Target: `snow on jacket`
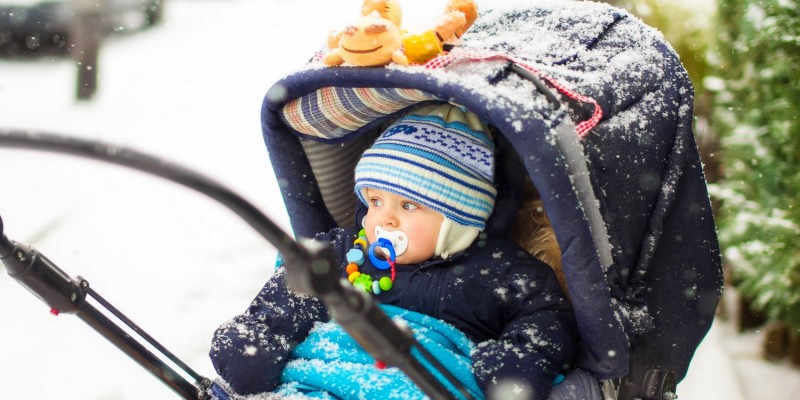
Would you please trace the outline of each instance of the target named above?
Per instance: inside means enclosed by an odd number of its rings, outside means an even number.
[[[506,236],[495,236],[480,239],[464,253],[445,259],[430,260],[417,265],[398,265],[394,287],[376,296],[380,302],[423,313],[448,322],[464,332],[476,345],[473,360],[474,374],[483,391],[490,392],[492,386],[509,379],[528,384],[535,392],[535,398],[546,398],[556,375],[570,364],[576,351],[577,330],[571,307],[564,295],[550,267],[527,254]],[[253,394],[273,390],[278,383],[283,368],[294,346],[304,339],[317,322],[327,322],[330,318],[325,307],[318,299],[294,293],[285,286],[284,269],[280,268],[266,284],[245,313],[222,325],[215,333],[210,356],[218,374],[240,394]],[[345,255],[356,236],[354,232],[337,228],[327,234],[319,235],[317,239],[329,241],[337,251],[344,278]],[[377,270],[366,260],[359,270],[376,278],[388,273]]]

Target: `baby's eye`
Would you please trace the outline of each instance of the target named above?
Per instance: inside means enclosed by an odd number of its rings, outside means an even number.
[[[419,208],[419,205],[416,204],[411,202],[403,202],[402,204],[402,208],[405,210],[411,211]]]
[[[371,200],[370,198],[370,204],[375,207],[379,207],[383,205],[383,201],[380,199],[376,198],[372,198]]]

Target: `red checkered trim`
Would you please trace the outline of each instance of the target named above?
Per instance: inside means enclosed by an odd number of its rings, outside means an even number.
[[[521,66],[531,72],[536,74],[545,80],[557,89],[563,94],[568,97],[584,103],[592,104],[594,108],[593,114],[589,119],[579,122],[576,126],[577,135],[582,138],[586,136],[595,127],[602,117],[603,113],[601,108],[597,101],[593,98],[576,93],[560,82],[539,71],[531,65],[503,54],[497,53],[491,53],[481,54],[477,53],[453,51],[447,54],[439,56],[427,62],[423,66],[429,69],[438,69],[443,68],[455,61],[459,59],[467,59],[471,61],[478,61],[492,59],[501,59],[513,62]]]

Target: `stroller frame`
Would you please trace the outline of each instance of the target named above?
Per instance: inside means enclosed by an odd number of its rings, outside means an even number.
[[[334,256],[326,246],[312,241],[295,241],[252,204],[225,186],[198,173],[132,149],[93,141],[47,134],[0,130],[0,146],[57,152],[85,157],[131,168],[158,176],[195,190],[223,204],[243,219],[282,254],[288,273],[287,278],[295,290],[320,297],[342,326],[375,358],[401,370],[432,399],[456,399],[439,380],[410,353],[413,347],[468,400],[472,398],[460,382],[436,359],[415,340],[412,333],[393,323],[371,298],[344,282],[339,282],[334,266]],[[10,240],[5,234],[3,222],[0,217],[0,261],[6,266],[9,275],[46,304],[54,315],[67,314],[75,315],[184,399],[227,399],[227,393],[208,378],[201,376],[142,329],[93,289],[87,280],[79,276],[72,278],[44,255],[25,244]]]

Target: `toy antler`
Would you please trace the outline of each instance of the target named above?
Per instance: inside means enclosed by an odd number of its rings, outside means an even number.
[[[402,22],[402,11],[399,3],[395,0],[364,0],[361,12],[363,16],[367,16],[373,12],[377,11],[382,18],[392,21],[400,29]]]
[[[444,46],[456,44],[462,35],[468,30],[478,17],[478,11],[475,2],[471,0],[449,0],[445,8],[444,14],[437,19],[434,27],[419,34],[409,34],[405,36],[403,42],[405,53],[409,62],[422,64],[444,52]]]
[[[476,3],[471,0],[449,0],[445,8],[445,14],[462,13],[464,18],[463,22],[455,27],[452,35],[444,38],[444,43],[452,44],[463,36],[464,33],[471,27],[478,17],[478,11]]]

